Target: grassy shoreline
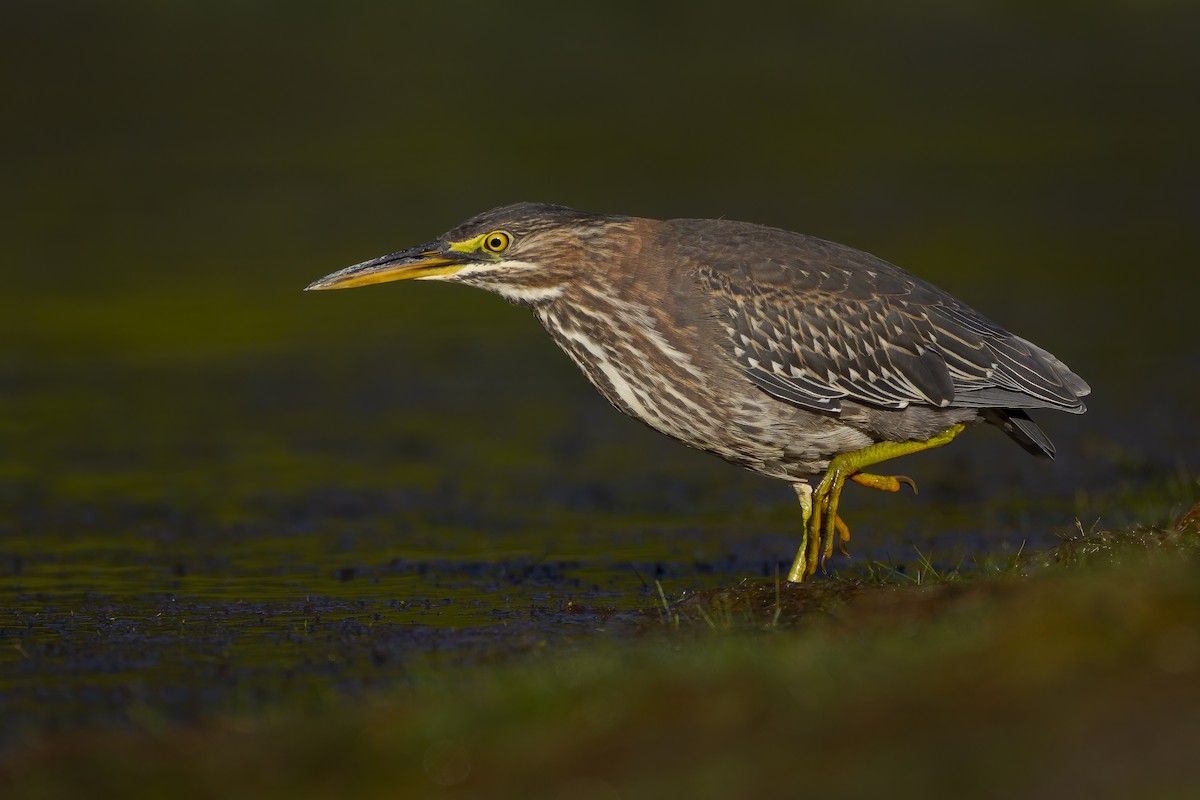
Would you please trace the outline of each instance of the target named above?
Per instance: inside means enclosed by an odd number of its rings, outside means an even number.
[[[426,679],[419,688],[368,695],[304,715],[282,708],[252,717],[222,717],[197,726],[136,733],[84,732],[54,738],[0,761],[4,797],[222,797],[425,796],[730,797],[765,792],[832,792],[842,796],[992,794],[1175,797],[1200,786],[1200,679],[1200,513],[1192,512],[1173,527],[1083,532],[1050,551],[1026,554],[999,567],[940,574],[866,570],[862,576],[789,586],[766,581],[688,595],[646,612],[642,632],[631,641],[607,639]]]

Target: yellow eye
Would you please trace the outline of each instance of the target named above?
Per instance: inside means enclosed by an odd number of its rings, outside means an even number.
[[[484,250],[495,253],[501,252],[508,248],[512,242],[513,237],[507,231],[498,230],[487,234],[482,241],[482,246]]]

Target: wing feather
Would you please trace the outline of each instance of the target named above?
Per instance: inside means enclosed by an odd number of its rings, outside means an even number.
[[[692,249],[683,248],[682,260],[714,299],[718,319],[728,334],[728,347],[750,379],[766,392],[807,409],[838,412],[842,398],[882,408],[900,409],[912,404],[937,407],[1020,408],[1046,407],[1082,413],[1089,386],[1054,356],[997,325],[941,290],[888,263],[851,248],[793,233],[728,222],[726,231],[706,242],[704,232],[696,229]],[[743,252],[768,254],[760,258],[742,258]]]

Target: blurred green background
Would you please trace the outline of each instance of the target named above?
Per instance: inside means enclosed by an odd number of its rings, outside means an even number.
[[[556,418],[566,406],[599,404],[526,316],[478,293],[427,284],[314,297],[298,292],[310,280],[340,266],[427,239],[479,210],[525,198],[646,216],[726,216],[800,230],[867,249],[932,280],[1064,358],[1096,387],[1089,417],[1048,422],[1058,436],[1099,434],[1125,458],[1169,465],[1194,451],[1198,375],[1193,316],[1199,177],[1197,12],[1191,3],[763,4],[732,11],[718,4],[396,3],[188,2],[8,3],[3,13],[4,173],[3,475],[54,495],[87,453],[118,457],[105,470],[147,466],[157,450],[194,446],[239,486],[266,478],[241,469],[263,451],[296,453],[272,428],[287,424],[342,447],[378,448],[398,416],[458,428],[522,451],[520,437],[496,430],[519,405]],[[364,419],[351,404],[373,385],[380,393]],[[156,478],[147,493],[173,491]]]
[[[300,288],[334,269],[420,242],[491,206],[532,199],[614,214],[747,219],[846,242],[918,273],[1061,357],[1093,385],[1086,417],[1042,416],[1061,457],[1043,465],[986,430],[904,467],[923,487],[919,499],[855,495],[848,510],[859,554],[886,554],[915,542],[985,551],[1095,520],[1128,521],[1127,494],[1195,474],[1200,400],[1195,291],[1200,229],[1200,7],[1190,2],[633,3],[73,2],[6,2],[0,13],[3,292],[0,299],[0,591],[16,620],[101,599],[124,615],[150,613],[164,595],[204,603],[307,597],[468,597],[480,608],[451,623],[482,625],[497,601],[487,564],[555,562],[534,600],[598,591],[620,606],[646,603],[642,575],[657,574],[681,587],[763,573],[789,558],[799,514],[787,489],[666,441],[608,409],[527,314],[479,291],[425,284],[306,296]],[[424,559],[452,577],[411,590],[409,563]],[[367,587],[346,578],[374,574]]]

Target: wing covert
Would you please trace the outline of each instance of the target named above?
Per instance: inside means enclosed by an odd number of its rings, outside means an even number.
[[[759,261],[742,260],[732,251],[726,261],[712,261],[712,248],[701,250],[698,243],[692,259],[710,262],[691,271],[714,299],[719,321],[728,335],[728,349],[750,379],[765,391],[792,404],[818,411],[839,412],[843,398],[882,408],[903,409],[909,405],[1014,408],[1050,407],[1077,412],[1085,410],[1080,398],[1089,392],[1087,384],[1049,353],[1012,334],[930,284],[886,262],[852,248],[767,228],[773,256]]]

